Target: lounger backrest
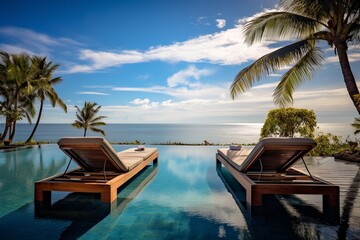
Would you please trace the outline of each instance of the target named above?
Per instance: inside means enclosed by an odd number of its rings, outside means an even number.
[[[63,138],[59,140],[58,144],[61,150],[63,151],[70,157],[82,168],[86,171],[92,172],[99,171],[103,171],[105,166],[105,171],[114,171],[119,172],[124,171],[128,171],[128,169],[122,162],[115,151],[105,138],[97,137],[72,137],[70,138]]]
[[[240,166],[240,171],[247,172],[260,172],[261,170],[265,172],[284,172],[317,145],[314,140],[307,138],[264,138],[258,143]]]

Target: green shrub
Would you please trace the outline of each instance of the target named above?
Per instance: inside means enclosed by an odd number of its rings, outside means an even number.
[[[304,109],[288,108],[280,108],[269,111],[263,127],[262,127],[260,136],[261,138],[268,137],[293,137],[296,135],[303,137],[308,137],[313,138],[317,122],[316,121],[316,116],[313,110]]]
[[[330,156],[336,153],[338,153],[345,150],[349,150],[350,149],[348,144],[341,142],[341,138],[337,136],[330,133],[322,133],[317,134],[317,136],[313,139],[317,142],[317,146],[309,153],[313,156]]]

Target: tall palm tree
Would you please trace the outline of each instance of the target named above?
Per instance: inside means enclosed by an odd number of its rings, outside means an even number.
[[[67,112],[67,107],[65,103],[61,100],[52,85],[54,85],[62,81],[61,77],[57,77],[53,78],[54,73],[59,66],[58,64],[54,64],[50,61],[49,63],[45,57],[41,57],[35,56],[32,59],[32,66],[34,71],[34,75],[33,77],[35,81],[35,93],[40,102],[40,106],[38,114],[37,120],[31,133],[26,142],[27,144],[31,140],[36,131],[42,115],[43,107],[45,98],[47,97],[54,108],[58,104],[60,108]]]
[[[29,121],[34,114],[33,102],[31,99],[31,95],[34,89],[33,87],[31,63],[29,55],[25,54],[9,54],[4,52],[0,52],[0,79],[1,83],[0,92],[2,99],[3,111],[3,115],[5,115],[5,128],[0,140],[3,141],[9,129],[9,140],[11,141],[15,135],[16,125],[17,121],[21,119],[25,116]]]
[[[74,107],[78,110],[77,111],[76,115],[77,119],[72,125],[74,127],[79,129],[84,128],[84,137],[86,137],[87,130],[89,129],[95,132],[98,132],[105,136],[105,132],[97,127],[97,126],[101,126],[106,125],[106,123],[99,121],[107,117],[103,116],[96,116],[100,110],[101,106],[97,106],[97,103],[87,102],[85,102],[83,108],[81,109],[76,106]]]
[[[359,118],[355,118],[354,121],[355,122],[351,124],[355,129],[354,133],[355,135],[359,133],[360,133],[360,116]]]
[[[283,107],[293,102],[292,95],[296,87],[306,79],[310,79],[313,71],[322,63],[323,57],[323,53],[317,44],[324,41],[333,48],[338,57],[347,90],[359,114],[360,114],[359,93],[354,76],[351,69],[347,53],[349,42],[358,45],[360,41],[360,0],[280,0],[279,7],[279,11],[265,13],[249,21],[245,26],[245,41],[250,44],[263,40],[269,39],[290,40],[296,39],[296,41],[290,44],[265,55],[250,65],[239,72],[235,78],[230,88],[231,94],[233,98],[249,89],[255,82],[268,75],[287,66],[293,66],[281,77],[280,81],[273,94],[274,102]]]

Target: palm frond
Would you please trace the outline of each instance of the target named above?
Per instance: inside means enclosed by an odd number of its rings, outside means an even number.
[[[255,42],[259,42],[263,40],[269,39],[274,40],[278,39],[282,39],[303,38],[316,32],[320,30],[321,25],[314,19],[307,17],[288,12],[269,12],[251,20],[246,24],[244,29],[245,37],[245,42],[249,44],[253,44]]]
[[[349,39],[354,45],[358,45],[360,42],[360,23],[356,24],[354,24],[351,30],[350,35],[351,33],[351,38]],[[360,20],[360,17],[359,18]]]
[[[356,105],[359,106],[360,106],[360,94],[357,94],[353,95],[353,96],[355,100]]]
[[[102,130],[97,128],[91,127],[90,126],[90,130],[92,130],[92,131],[100,133],[104,136],[106,136],[106,135],[105,131]]]
[[[303,40],[283,47],[265,55],[238,73],[235,78],[230,88],[232,99],[239,93],[245,92],[247,90],[252,87],[255,81],[259,81],[263,77],[265,77],[274,72],[284,67],[289,65],[295,61],[296,62],[304,56],[308,51],[314,47],[314,42],[311,40]]]
[[[97,122],[105,118],[108,118],[105,116],[98,116],[93,118],[92,117],[91,122]]]
[[[92,127],[100,126],[104,126],[107,124],[104,122],[92,122],[94,123],[90,123],[89,126]]]
[[[74,124],[73,122],[72,125],[72,126],[79,129],[84,128],[83,123],[79,121],[75,120]]]
[[[285,11],[287,11],[297,13],[306,16],[313,16],[317,18],[318,20],[322,20],[324,19],[335,12],[336,0],[281,0],[279,4],[279,8]]]
[[[291,68],[283,75],[278,85],[275,90],[273,95],[274,99],[274,102],[278,105],[285,108],[288,104],[292,104],[293,100],[292,96],[295,89],[300,84],[305,80],[310,80],[314,71],[316,67],[320,66],[324,59],[322,56],[322,51],[318,48],[310,48],[308,52]]]

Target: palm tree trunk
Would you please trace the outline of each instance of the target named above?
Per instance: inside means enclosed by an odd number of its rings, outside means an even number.
[[[2,136],[1,134],[0,142],[3,142],[5,139],[9,129],[9,121],[7,117],[6,116],[5,126],[4,130]]]
[[[84,137],[86,137],[87,128],[84,128]]]
[[[12,127],[11,130],[12,130],[10,134],[9,140],[12,141],[14,137],[16,129],[16,125],[17,121],[16,120],[12,123]]]
[[[346,50],[346,46],[347,45],[339,43],[341,44],[336,44],[336,48],[338,53],[338,57],[340,62],[341,68],[346,86],[348,92],[352,101],[358,112],[360,115],[360,104],[358,104],[355,95],[360,93],[359,92],[355,79],[351,69]]]
[[[34,127],[30,135],[26,141],[25,143],[31,142],[30,141],[35,133],[36,131],[41,118],[43,108],[43,104],[44,100],[42,99],[40,103],[40,107],[38,117]]]

